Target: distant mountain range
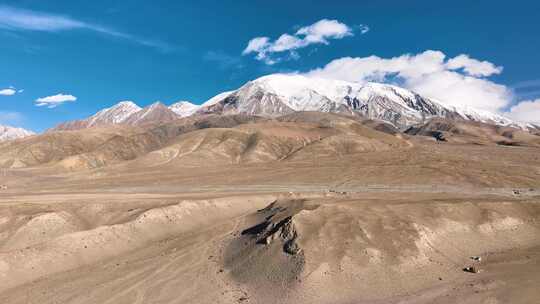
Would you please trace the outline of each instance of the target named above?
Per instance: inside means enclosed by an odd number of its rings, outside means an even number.
[[[143,108],[130,101],[124,101],[105,109],[85,119],[62,123],[48,131],[72,130],[118,124],[122,125],[139,126],[151,123],[161,123],[188,116],[206,114],[244,114],[271,117],[279,116],[301,111],[314,111],[357,115],[368,119],[385,121],[402,130],[435,117],[458,120],[481,122],[501,126],[509,126],[524,129],[538,129],[538,126],[516,122],[497,114],[470,108],[462,108],[449,106],[411,91],[393,85],[377,83],[358,83],[335,80],[313,78],[291,74],[271,74],[246,83],[237,90],[221,93],[198,106],[188,101],[180,101],[169,106],[158,102]],[[19,131],[20,136],[28,136],[25,132]],[[17,138],[15,134],[8,138]]]

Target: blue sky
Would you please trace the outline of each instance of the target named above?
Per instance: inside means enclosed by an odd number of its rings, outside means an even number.
[[[348,69],[372,55],[377,56],[377,69],[371,74],[357,77],[370,80],[375,73],[383,71],[385,76],[403,76],[408,87],[442,98],[450,98],[439,85],[451,77],[474,78],[476,88],[464,87],[463,92],[478,99],[485,99],[478,106],[503,112],[508,111],[519,102],[526,100],[515,117],[528,117],[540,104],[540,60],[540,4],[534,1],[436,1],[338,1],[143,1],[139,0],[73,1],[18,0],[0,2],[0,124],[16,125],[37,131],[42,131],[62,121],[85,117],[122,100],[133,100],[142,107],[158,100],[168,104],[182,99],[200,103],[220,92],[236,88],[247,81],[269,73],[298,71],[303,73],[322,68],[334,60],[346,57],[357,58],[356,62],[340,61],[334,63],[347,64]],[[431,60],[440,60],[443,55],[444,71],[421,80],[410,71],[394,66],[405,59],[414,68]],[[348,33],[332,33],[328,36],[312,35],[299,29],[314,30],[310,26],[321,20],[333,21],[346,27]],[[248,42],[257,37],[269,37],[265,51],[248,51]],[[294,40],[282,51],[276,52],[275,40],[286,33]],[[319,75],[356,80],[357,74],[338,75],[322,69]],[[66,102],[49,107],[58,93]],[[475,89],[493,91],[493,97],[476,94]],[[486,67],[489,71],[470,73],[465,69]],[[448,61],[460,55],[460,60]],[[427,54],[426,49],[438,52]]]

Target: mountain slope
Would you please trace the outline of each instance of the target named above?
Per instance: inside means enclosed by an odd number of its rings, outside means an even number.
[[[18,168],[35,166],[55,163],[71,156],[95,150],[102,145],[116,136],[130,133],[131,131],[114,128],[95,128],[91,129],[76,130],[69,132],[49,132],[35,136],[30,137],[7,142],[0,144],[0,168]]]
[[[86,119],[66,122],[59,125],[52,129],[51,131],[74,130],[82,129],[92,127],[96,127],[114,124],[120,124],[124,122],[127,118],[135,113],[139,112],[142,109],[134,103],[130,101],[123,101],[109,108],[104,109],[100,111],[94,115]]]
[[[191,132],[187,132],[175,138],[164,148],[151,152],[125,165],[131,168],[139,167],[152,168],[182,166],[193,166],[198,167],[217,166],[227,164],[245,164],[264,163],[280,161],[312,161],[327,158],[337,158],[358,156],[364,153],[387,151],[394,149],[408,149],[411,145],[402,138],[377,131],[364,125],[353,117],[329,113],[311,112],[296,112],[276,119],[257,119],[243,123],[237,125],[220,123],[207,124],[194,123],[195,126],[209,126]],[[214,117],[236,117],[226,115]],[[211,123],[211,119],[206,122]]]
[[[123,101],[109,108],[104,109],[93,115],[85,119],[65,122],[49,130],[49,132],[56,131],[64,131],[77,130],[94,127],[100,127],[114,125],[126,125],[137,126],[149,123],[161,123],[170,121],[181,117],[166,106],[159,102],[157,102],[144,108],[142,108],[130,101]]]
[[[15,139],[27,137],[35,134],[34,132],[21,128],[0,125],[0,142]]]
[[[256,122],[265,119],[243,115],[220,116],[216,115],[200,115],[195,117],[177,119],[156,126],[152,124],[145,124],[141,127],[124,125],[109,125],[105,127],[96,127],[77,130],[49,132],[30,137],[0,143],[0,168],[51,167],[49,168],[75,170],[104,167],[119,162],[134,159],[150,152],[164,147],[179,135],[201,129],[216,128],[231,128],[240,124]],[[148,115],[155,115],[151,111]]]
[[[221,101],[236,91],[227,91],[218,94],[208,100],[201,105],[201,108],[206,108],[215,104]]]
[[[103,110],[99,112],[95,115],[90,118],[89,121],[88,127],[97,126],[97,125],[109,123],[110,124],[118,124],[123,122],[129,117],[135,113],[139,112],[142,109],[137,105],[130,101],[125,101],[119,103],[115,106],[111,108]]]
[[[506,146],[523,146],[540,147],[540,137],[533,132],[528,132],[522,129],[483,123],[476,121],[458,121],[441,118],[435,118],[428,121],[424,124],[415,125],[407,129],[405,133],[411,135],[418,135],[434,137],[440,140],[456,143],[471,143],[485,145],[494,144]]]
[[[122,123],[128,125],[136,126],[145,124],[150,123],[161,123],[177,119],[180,117],[161,102],[156,102],[146,107],[139,111],[134,113],[125,119]]]
[[[196,112],[200,107],[200,106],[187,101],[180,101],[178,102],[173,104],[169,106],[169,109],[181,117],[186,117],[190,116]]]

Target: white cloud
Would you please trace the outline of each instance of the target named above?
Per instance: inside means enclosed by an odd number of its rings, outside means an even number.
[[[540,124],[540,99],[533,100],[523,101],[519,103],[511,108],[507,115],[511,118],[518,121]]]
[[[417,92],[425,96],[436,99],[445,104],[455,106],[466,106],[494,112],[498,112],[510,104],[512,96],[511,90],[505,86],[493,82],[488,79],[479,76],[488,76],[500,73],[503,69],[485,61],[479,61],[466,55],[461,55],[447,60],[445,53],[429,50],[415,55],[407,54],[391,58],[381,58],[377,56],[361,57],[347,57],[334,60],[322,68],[316,69],[305,74],[310,76],[360,82],[372,81],[387,82],[397,82],[402,86]]]
[[[8,88],[4,89],[0,89],[0,95],[5,96],[11,96],[16,94],[18,92],[13,88]]]
[[[345,24],[338,22],[340,21],[334,20],[323,19],[311,25],[300,28],[296,33],[296,35],[301,36],[303,35],[306,42],[313,43],[319,43],[328,44],[327,39],[339,39],[343,38],[347,36],[353,36],[352,29]]]
[[[446,64],[448,68],[452,70],[456,70],[462,68],[468,75],[475,76],[490,76],[494,74],[500,74],[504,68],[495,66],[493,63],[486,61],[480,61],[469,57],[468,55],[463,54],[449,60]]]
[[[88,25],[82,22],[66,17],[58,15],[54,15],[19,9],[6,6],[0,6],[0,27],[10,29],[17,29],[39,31],[48,31],[53,32],[62,30],[82,28],[88,27]]]
[[[56,32],[70,30],[88,30],[124,39],[133,41],[142,45],[158,48],[164,50],[171,50],[170,46],[162,42],[149,40],[141,38],[106,27],[77,20],[67,16],[46,13],[16,8],[4,5],[0,5],[0,28],[11,30],[41,31],[44,32]]]
[[[365,34],[370,31],[370,27],[366,25],[359,25],[358,27],[360,30],[361,34]]]
[[[272,52],[282,52],[286,51],[300,48],[305,46],[305,40],[303,40],[294,36],[287,34],[283,34],[271,45],[269,50]]]
[[[77,100],[77,97],[60,93],[60,94],[55,95],[36,99],[35,104],[37,106],[42,107],[40,106],[45,106],[49,108],[54,108],[66,102],[72,102]]]
[[[335,20],[322,19],[311,25],[302,27],[293,35],[285,33],[279,36],[273,43],[269,37],[257,37],[250,40],[242,53],[244,55],[252,53],[256,53],[256,59],[264,62],[270,65],[285,59],[274,54],[278,53],[287,52],[290,53],[285,58],[291,58],[296,59],[300,57],[294,50],[306,47],[313,44],[323,44],[328,45],[330,39],[341,39],[345,37],[353,35],[353,30],[345,24]],[[361,26],[360,31],[363,34],[370,30],[367,26]]]
[[[269,38],[267,37],[257,37],[255,38],[254,38],[249,41],[247,46],[242,53],[243,55],[248,54],[252,52],[259,52],[261,51],[269,45]]]
[[[18,90],[14,87],[13,86],[9,86],[9,87],[4,89],[0,89],[0,96],[12,96],[16,94],[24,92],[24,90],[22,89],[18,89]]]

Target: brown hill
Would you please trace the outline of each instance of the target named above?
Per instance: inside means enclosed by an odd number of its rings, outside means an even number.
[[[148,124],[143,127],[121,126],[96,127],[71,131],[48,132],[44,134],[0,144],[0,168],[19,168],[41,166],[56,166],[72,169],[84,169],[101,167],[121,161],[130,160],[163,147],[180,134],[200,129],[216,127],[232,127],[245,122],[254,121],[259,118],[244,115],[226,116],[209,115],[175,120],[171,122],[159,124]]]
[[[40,135],[0,144],[0,166],[4,168],[13,168],[28,167],[55,163],[68,157],[80,154],[97,149],[107,142],[119,136],[128,136],[136,131],[129,128],[111,127],[112,128],[47,133]]]
[[[70,169],[85,169],[101,167],[127,160],[132,160],[145,155],[140,161],[142,166],[153,166],[164,163],[178,163],[196,165],[205,165],[225,163],[245,163],[275,161],[288,159],[341,156],[369,151],[387,150],[393,147],[407,146],[403,140],[391,135],[377,131],[364,125],[355,118],[341,115],[315,112],[298,112],[275,120],[242,114],[234,115],[215,115],[197,116],[161,123],[155,123],[156,117],[141,127],[117,126],[85,129],[74,131],[51,132],[7,145],[0,146],[0,151],[4,152],[0,160],[3,167],[57,166]],[[159,104],[153,110],[149,109],[148,115],[160,113]],[[127,121],[126,123],[141,123],[147,116],[140,116],[140,120]]]
[[[132,165],[137,166],[177,165],[188,166],[207,166],[221,164],[234,164],[307,159],[311,160],[326,157],[339,157],[366,152],[382,151],[394,148],[403,148],[411,145],[399,137],[380,132],[364,125],[351,117],[333,114],[314,112],[298,112],[274,120],[262,119],[256,122],[239,124],[235,127],[225,128],[222,123],[220,127],[188,132],[176,138],[167,146],[162,149],[155,151],[139,159]],[[210,121],[199,122],[193,124],[200,126]]]
[[[405,131],[405,134],[427,136],[437,138],[441,140],[456,143],[470,143],[487,145],[492,144],[512,146],[540,146],[540,136],[530,132],[511,127],[498,126],[476,122],[464,121],[457,121],[439,118],[435,118],[430,120],[424,124],[411,127]]]

